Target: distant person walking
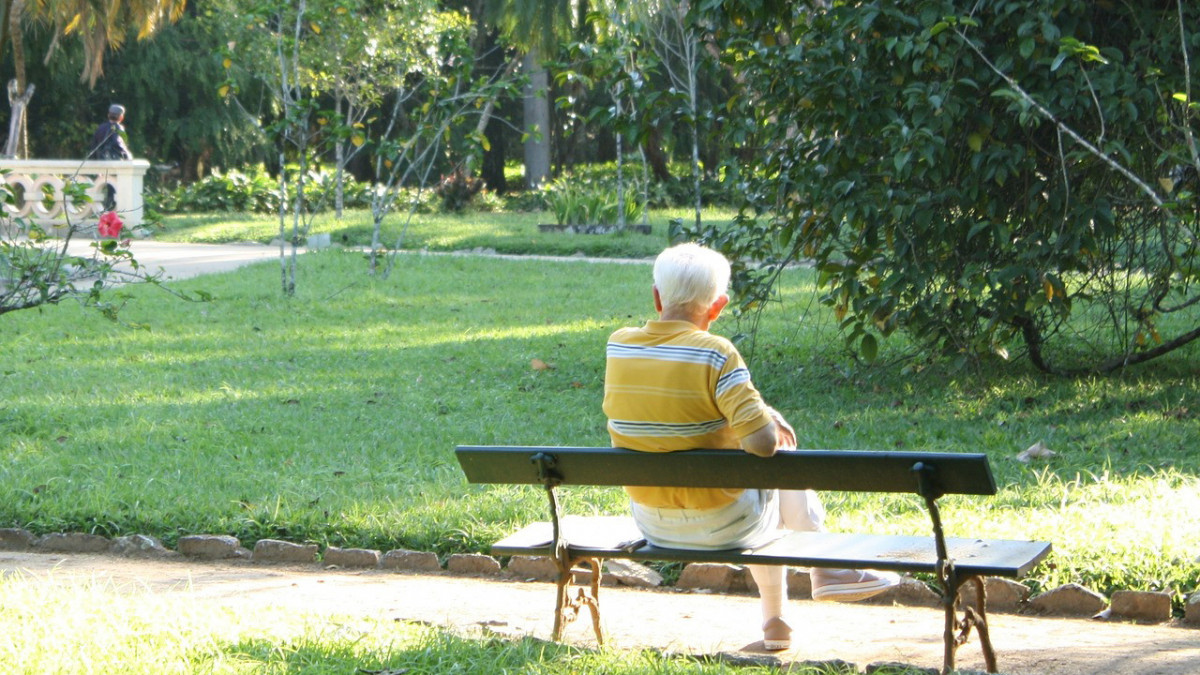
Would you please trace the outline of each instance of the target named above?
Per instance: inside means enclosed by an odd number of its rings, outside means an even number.
[[[133,157],[126,144],[124,136],[125,130],[122,124],[124,120],[125,108],[120,105],[114,104],[109,107],[106,121],[102,122],[94,132],[88,158],[99,160],[131,160]],[[115,209],[115,189],[109,182],[105,186],[104,211],[111,211]]]

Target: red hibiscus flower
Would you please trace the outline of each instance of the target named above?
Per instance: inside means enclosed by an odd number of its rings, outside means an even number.
[[[107,237],[114,238],[118,237],[123,226],[123,222],[115,212],[109,211],[102,214],[99,219],[98,230],[98,234],[102,237]]]

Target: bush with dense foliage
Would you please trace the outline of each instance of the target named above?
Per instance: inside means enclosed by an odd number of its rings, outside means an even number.
[[[232,212],[251,213],[277,213],[279,206],[279,180],[258,165],[243,171],[216,172],[202,179],[173,188],[160,190],[147,196],[147,201],[153,209],[167,213]],[[322,204],[322,196],[331,195],[336,178],[331,171],[309,171],[306,189],[312,203]],[[343,181],[346,205],[350,207],[366,207],[369,201],[370,185],[347,178]]]
[[[543,190],[549,209],[554,215],[557,223],[561,225],[612,225],[617,223],[623,206],[625,224],[634,224],[641,218],[645,209],[641,202],[641,191],[637,185],[626,182],[623,187],[624,193],[619,199],[616,185],[572,177],[564,177],[549,183]]]
[[[738,268],[751,303],[768,297],[774,264],[809,256],[821,270],[825,302],[842,320],[850,346],[871,358],[880,337],[902,329],[921,339],[931,352],[963,355],[1026,353],[1043,371],[1108,371],[1157,356],[1200,336],[1200,247],[1196,191],[1200,105],[1192,98],[1199,87],[1189,66],[1200,62],[1200,6],[1193,3],[1137,3],[1005,0],[977,5],[937,0],[836,3],[831,9],[812,9],[805,3],[765,3],[729,0],[701,5],[702,19],[745,87],[743,98],[732,102],[749,122],[740,134],[763,150],[753,154],[744,215],[734,229],[696,231],[734,254],[770,264]]]

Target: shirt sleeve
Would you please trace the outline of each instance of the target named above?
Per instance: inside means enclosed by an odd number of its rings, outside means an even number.
[[[737,350],[730,344],[728,357],[716,380],[714,392],[714,398],[719,409],[738,438],[744,438],[772,422],[768,407],[752,382],[749,371]]]

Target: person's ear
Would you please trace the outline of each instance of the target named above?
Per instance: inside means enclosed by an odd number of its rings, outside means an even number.
[[[652,288],[655,310],[661,314],[663,310],[663,306],[660,295],[659,291],[655,285]]]
[[[729,295],[723,294],[716,299],[709,308],[708,315],[709,322],[715,321],[729,302]]]

